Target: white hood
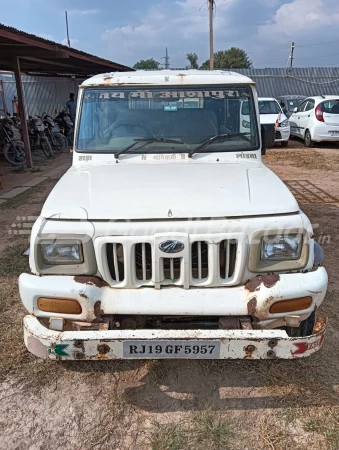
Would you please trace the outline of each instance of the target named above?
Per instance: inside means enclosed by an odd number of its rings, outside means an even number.
[[[277,176],[261,163],[252,167],[247,164],[215,163],[193,164],[167,164],[120,164],[85,167],[72,167],[57,184],[49,196],[42,210],[42,216],[46,218],[103,220],[132,219],[204,218],[226,217],[292,213],[299,210],[298,204],[290,192]]]

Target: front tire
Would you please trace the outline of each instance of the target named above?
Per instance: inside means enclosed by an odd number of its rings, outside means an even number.
[[[6,146],[5,147],[3,151],[5,159],[12,165],[16,166],[20,166],[25,164],[26,158],[24,146],[24,143],[20,141],[13,141],[13,143],[10,147]]]
[[[55,152],[57,153],[61,153],[66,149],[68,145],[67,140],[62,133],[53,133],[52,136],[52,146]]]
[[[46,157],[52,157],[53,155],[53,151],[51,146],[49,142],[47,137],[43,136],[45,137],[40,137],[40,146],[42,150]]]
[[[303,337],[308,336],[313,334],[313,330],[315,323],[315,311],[313,311],[309,317],[300,323],[299,327],[286,327],[286,331],[289,337]]]
[[[304,141],[305,147],[309,148],[313,146],[313,143],[310,131],[308,130],[306,130],[304,138]]]

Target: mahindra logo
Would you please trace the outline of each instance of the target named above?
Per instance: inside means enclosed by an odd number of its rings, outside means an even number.
[[[177,253],[182,251],[185,247],[183,243],[179,241],[173,240],[169,240],[162,242],[159,244],[159,248],[162,252],[169,253]]]

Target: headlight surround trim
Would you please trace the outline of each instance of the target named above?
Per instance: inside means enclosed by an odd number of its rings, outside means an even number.
[[[37,273],[45,275],[96,275],[98,270],[97,265],[93,241],[91,236],[84,234],[68,234],[54,233],[42,235],[37,236],[33,244],[33,255]],[[82,247],[82,262],[77,262],[57,264],[46,264],[43,258],[41,250],[41,243],[47,242],[79,242]]]
[[[251,237],[248,260],[248,270],[253,273],[281,272],[305,269],[310,261],[309,254],[310,256],[310,244],[311,240],[306,229],[301,229],[296,228],[292,229],[289,229],[285,231],[272,229],[268,230],[261,230],[253,233]],[[302,236],[301,253],[299,259],[271,260],[270,259],[262,260],[261,257],[262,239],[266,236],[278,236],[280,235],[289,236],[298,235]]]

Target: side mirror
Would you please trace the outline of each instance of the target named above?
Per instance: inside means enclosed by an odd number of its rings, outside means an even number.
[[[293,110],[293,113],[297,113],[298,112],[298,108],[296,106]]]
[[[267,147],[272,147],[274,143],[275,139],[275,125],[273,124],[263,124],[265,125],[261,125],[261,141],[262,145],[261,152],[262,155],[265,155]]]

